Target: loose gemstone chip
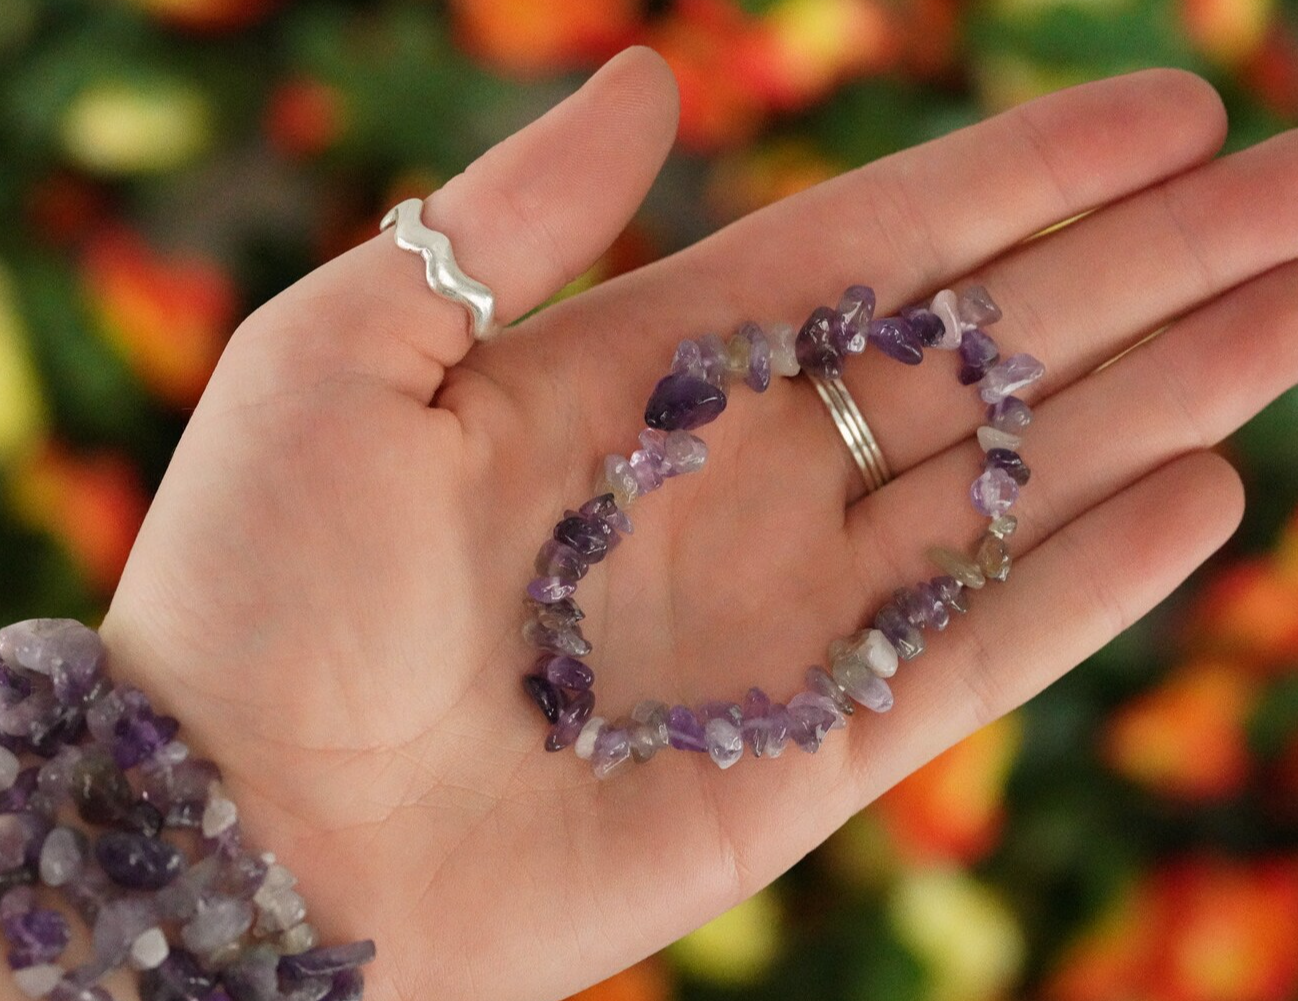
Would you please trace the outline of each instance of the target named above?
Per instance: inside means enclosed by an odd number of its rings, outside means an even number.
[[[1038,380],[1044,375],[1045,369],[1041,362],[1029,354],[1019,353],[1004,359],[990,369],[980,384],[980,394],[985,403],[995,404]]]
[[[31,810],[19,813],[0,815],[0,872],[6,872],[24,866],[38,863],[41,846],[51,826],[50,819]]]
[[[1011,558],[1007,545],[1001,538],[989,532],[981,539],[976,552],[976,560],[986,576],[990,579],[1001,581],[1007,580],[1010,572]]]
[[[1019,486],[1026,485],[1030,478],[1030,470],[1017,452],[1009,449],[994,448],[988,450],[985,456],[985,468],[1000,468],[1009,474]]]
[[[876,615],[873,624],[875,629],[882,633],[895,650],[901,660],[910,660],[922,653],[925,647],[925,641],[922,633],[907,621],[906,617],[893,602],[884,605]]]
[[[967,588],[977,589],[985,586],[985,576],[976,564],[957,552],[945,547],[933,547],[928,550],[929,559],[952,578]],[[950,604],[946,595],[942,595],[943,601]]]
[[[103,871],[116,883],[129,889],[156,890],[170,883],[185,868],[185,857],[176,847],[160,839],[147,837],[133,832],[115,831],[103,834],[97,840],[94,847],[95,857]]]
[[[985,425],[977,428],[977,439],[981,448],[986,452],[996,448],[1010,450],[1017,449],[1021,444],[1022,440],[1020,436],[1006,432]]]
[[[957,313],[957,301],[954,291],[945,288],[935,296],[930,305],[931,311],[937,315],[942,322],[944,330],[942,338],[933,347],[944,350],[955,350],[963,344],[963,328]]]
[[[109,825],[120,821],[128,812],[134,801],[134,793],[123,771],[111,757],[99,748],[91,748],[77,760],[71,775],[71,794],[82,820],[98,825]]]
[[[154,927],[142,933],[136,938],[130,949],[129,957],[132,968],[140,971],[154,969],[164,962],[170,951],[168,942],[162,928]]]
[[[717,717],[708,720],[705,727],[705,739],[708,753],[714,763],[722,770],[727,769],[739,761],[743,754],[743,740],[739,726],[727,718]]]
[[[210,956],[239,939],[253,924],[253,908],[248,901],[227,897],[213,896],[199,900],[195,913],[181,930],[181,938],[186,948],[200,956]]]
[[[49,995],[64,977],[63,968],[53,964],[39,964],[12,970],[11,975],[14,983],[23,994],[30,998],[40,998]]]
[[[958,374],[958,380],[961,385],[971,385],[980,381],[999,359],[999,350],[994,340],[977,326],[964,331],[959,350],[962,365]]]
[[[957,310],[963,324],[973,327],[993,324],[1002,318],[1002,312],[983,285],[978,284],[967,287],[959,296]]]
[[[645,410],[645,422],[649,427],[664,430],[691,430],[706,424],[715,419],[726,407],[726,396],[723,390],[702,378],[684,373],[667,375],[657,383]]]
[[[868,340],[878,347],[880,351],[897,361],[909,365],[919,365],[923,359],[923,349],[918,335],[908,321],[898,315],[872,320],[869,326]]]
[[[843,372],[844,355],[837,313],[828,307],[822,305],[813,310],[798,333],[795,344],[797,360],[801,368],[810,374],[823,379],[837,379]]]
[[[703,752],[707,750],[704,726],[692,710],[682,705],[675,705],[669,711],[667,717],[668,738],[670,746],[676,749]]]
[[[997,430],[1018,435],[1030,425],[1032,417],[1031,408],[1022,400],[1014,396],[1008,396],[998,402],[989,405],[987,412],[987,423]]]
[[[785,323],[778,323],[771,326],[768,338],[771,350],[771,365],[773,374],[785,377],[792,377],[799,374],[800,368],[796,350],[796,332],[792,325]]]
[[[526,675],[523,679],[523,687],[529,696],[549,722],[557,723],[562,706],[562,698],[556,686],[545,677],[534,675]]]
[[[995,467],[985,470],[971,485],[971,497],[974,508],[981,514],[988,517],[996,517],[1006,512],[1018,498],[1018,486],[1013,477],[1002,468]]]

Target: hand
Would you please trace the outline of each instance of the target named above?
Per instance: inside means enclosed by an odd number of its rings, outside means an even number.
[[[296,871],[326,939],[374,936],[380,957],[368,972],[375,1001],[556,999],[632,963],[760,889],[888,787],[975,728],[1025,701],[1153,606],[1230,535],[1242,511],[1237,475],[1208,449],[1298,378],[1298,140],[1291,134],[1212,163],[1226,124],[1212,88],[1186,72],[1155,70],[1073,88],[843,175],[742,219],[684,251],[552,306],[472,350],[463,312],[426,289],[421,263],[382,234],[319,269],[254,313],[235,333],[173,458],[103,626],[116,675],[141,685],[224,770],[248,832]],[[647,396],[681,338],[754,320],[795,322],[855,281],[878,289],[880,316],[947,285],[983,281],[1006,313],[994,332],[1005,349],[1035,353],[1047,366],[1025,452],[1035,474],[1019,506],[1011,581],[974,594],[974,607],[898,674],[893,712],[859,714],[813,758],[796,750],[721,773],[705,756],[669,752],[604,784],[573,754],[543,752],[544,723],[519,686],[532,657],[519,635],[533,554],[564,510],[588,498],[603,454],[632,448]],[[897,478],[865,499],[843,443],[807,380],[778,380],[763,397],[738,387],[724,416],[704,430],[710,462],[635,506],[636,534],[580,584],[602,712],[622,714],[642,695],[677,701],[739,696],[754,682],[787,699],[832,638],[850,633],[899,586],[933,574],[923,553],[934,542],[970,544],[978,522],[967,501],[981,407],[956,385],[947,356],[904,370],[872,350],[847,375]],[[424,222],[449,234],[463,270],[495,289],[502,321],[515,320],[589,265],[629,219],[669,150],[678,113],[671,74],[652,51],[634,47],[610,62],[570,99],[492,150],[428,199]],[[1101,372],[1097,365],[1171,321],[1167,332]],[[1031,234],[1087,211],[1090,216],[1029,243]]]

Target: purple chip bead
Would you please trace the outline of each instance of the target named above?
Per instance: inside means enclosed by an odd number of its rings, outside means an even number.
[[[993,467],[984,471],[971,485],[970,492],[973,505],[977,511],[987,517],[994,518],[1008,511],[1017,499],[1019,491],[1018,485],[1012,476],[1002,468]]]
[[[791,720],[788,736],[805,752],[814,753],[819,749],[828,731],[833,728],[841,717],[828,697],[814,693],[803,691],[794,696],[786,707]]]
[[[1030,478],[1030,470],[1021,457],[1016,451],[1002,448],[994,448],[988,450],[985,456],[985,469],[998,468],[1002,469],[1012,477],[1019,486],[1026,485]]]
[[[934,593],[945,606],[949,609],[963,614],[969,610],[968,592],[959,581],[948,575],[941,575],[931,579],[930,584]]]
[[[33,765],[21,770],[10,788],[0,793],[0,814],[14,813],[22,811],[27,807],[30,796],[36,790],[41,766]]]
[[[990,405],[987,412],[987,423],[997,430],[1013,434],[1019,434],[1031,423],[1032,411],[1024,401],[1014,396],[1007,396],[1003,399]]]
[[[589,566],[578,552],[569,545],[551,537],[541,547],[535,560],[534,569],[538,576],[544,578],[556,578],[569,583],[575,583],[585,576]]]
[[[895,603],[888,603],[883,606],[876,615],[873,624],[875,628],[879,629],[895,648],[899,657],[904,660],[910,660],[922,653],[925,647],[925,640],[920,630],[910,623],[905,615]]]
[[[867,347],[868,324],[873,317],[876,301],[874,289],[863,285],[852,285],[845,290],[837,305],[836,342],[842,354],[860,355]]]
[[[697,341],[690,339],[685,339],[680,342],[675,353],[669,371],[673,374],[686,374],[700,378],[704,378],[705,372],[701,350]]]
[[[971,385],[981,380],[999,359],[999,350],[994,340],[980,328],[974,327],[964,330],[958,351],[962,364],[958,374],[958,379],[961,385]]]
[[[594,680],[594,674],[591,668],[583,662],[571,656],[560,655],[551,657],[543,657],[538,660],[537,668],[553,685],[572,691],[585,691],[592,687]]]
[[[869,325],[869,340],[878,347],[880,351],[903,364],[916,365],[920,364],[923,358],[923,351],[918,334],[908,321],[898,315],[874,320]]]
[[[837,379],[842,373],[844,360],[838,313],[826,306],[821,306],[814,309],[797,334],[795,341],[795,356],[802,369],[808,373],[823,379]]]
[[[606,778],[631,757],[631,746],[627,730],[619,727],[609,727],[601,732],[596,738],[591,758],[591,766],[597,778]]]
[[[927,626],[927,604],[916,589],[904,587],[893,590],[893,602],[910,624],[918,629]]]
[[[768,338],[758,325],[750,321],[742,325],[736,336],[745,339],[749,345],[749,369],[744,381],[752,389],[757,392],[763,392],[769,387],[772,373],[771,350]]]
[[[536,601],[547,604],[557,602],[572,595],[576,590],[576,584],[556,576],[533,578],[526,587],[527,595]]]
[[[562,697],[556,686],[546,678],[535,675],[525,675],[522,680],[524,690],[550,723],[557,723],[563,703]]]
[[[596,519],[578,514],[572,514],[558,522],[553,533],[554,539],[567,545],[578,552],[587,563],[593,563],[601,561],[608,551],[610,530]]]
[[[102,674],[105,652],[102,642],[95,631],[72,619],[43,618],[27,620],[0,628],[0,660],[9,666],[48,676],[51,680],[55,697],[64,705],[78,705],[92,690]]]
[[[3,923],[4,934],[13,948],[8,955],[9,966],[14,969],[53,962],[64,950],[70,941],[71,933],[67,920],[60,912],[47,909],[32,909],[6,918]]]
[[[738,726],[742,720],[742,709],[737,703],[721,700],[709,700],[698,707],[697,716],[704,724],[713,719],[725,719]]]
[[[644,449],[639,449],[634,451],[630,457],[629,464],[636,483],[637,495],[647,494],[661,487],[664,479],[666,462],[663,456]]]
[[[656,384],[645,409],[645,422],[649,427],[667,431],[676,430],[690,430],[711,422],[726,408],[726,394],[721,388],[695,375],[684,373],[667,375]]]
[[[185,856],[174,846],[162,840],[127,831],[114,831],[99,836],[94,845],[95,857],[103,871],[116,883],[129,889],[146,890],[157,890],[174,880],[186,866]]]
[[[1030,354],[1019,353],[1002,360],[989,370],[979,385],[981,398],[987,403],[995,404],[1038,380],[1044,375],[1045,369],[1042,363]]]
[[[679,750],[702,752],[706,751],[706,741],[704,725],[689,707],[677,704],[669,710],[667,716],[668,739],[670,746]]]
[[[724,389],[728,380],[728,351],[725,343],[717,332],[709,332],[698,340],[703,368],[703,377],[715,386]]]
[[[279,972],[294,978],[302,978],[329,975],[372,962],[376,954],[375,944],[371,939],[341,945],[313,948],[297,955],[285,956],[279,960]]]
[[[910,325],[923,347],[935,347],[945,338],[945,326],[938,315],[925,307],[913,306],[901,310],[900,314]]]
[[[804,673],[804,686],[809,691],[829,698],[837,711],[843,717],[853,715],[855,710],[852,701],[829,673],[821,665],[810,665]],[[845,718],[840,720],[836,726],[845,725]]]
[[[932,582],[921,582],[912,589],[922,609],[926,626],[939,631],[944,630],[950,622],[950,613]]]
[[[574,743],[586,722],[593,712],[595,704],[595,695],[589,689],[574,695],[559,712],[558,719],[550,729],[545,745],[547,751],[558,751]]]

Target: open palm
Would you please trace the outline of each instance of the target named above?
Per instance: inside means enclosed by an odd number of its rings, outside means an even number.
[[[428,292],[419,263],[384,234],[327,264],[258,310],[236,331],[174,456],[103,626],[115,674],[143,686],[223,768],[249,834],[295,869],[326,938],[375,937],[370,993],[377,1001],[557,999],[641,958],[764,886],[882,791],[976,727],[1022,703],[1156,603],[1231,533],[1243,507],[1239,482],[1225,462],[1205,452],[1298,377],[1298,141],[1291,135],[1210,163],[1225,133],[1221,102],[1201,79],[1177,71],[1150,71],[1071,89],[852,172],[751,215],[678,254],[547,308],[472,351],[462,312]],[[974,594],[974,607],[898,674],[893,712],[857,718],[814,757],[795,751],[721,772],[704,755],[670,753],[601,784],[574,755],[543,752],[544,724],[519,687],[530,657],[519,631],[533,555],[563,510],[587,498],[603,454],[633,448],[646,397],[680,339],[751,320],[795,322],[855,281],[876,287],[884,314],[947,285],[983,281],[1006,312],[996,334],[1004,349],[1034,353],[1048,365],[1025,454],[1035,473],[1020,505],[1011,581]],[[636,533],[581,583],[601,710],[616,716],[649,694],[670,702],[739,696],[754,683],[785,699],[832,638],[852,632],[898,586],[932,574],[922,556],[929,543],[969,545],[979,524],[965,493],[977,466],[978,405],[955,385],[947,354],[906,370],[871,350],[846,375],[897,477],[868,498],[823,406],[806,380],[779,380],[762,396],[738,390],[722,418],[705,429],[709,464],[636,505]],[[677,104],[670,72],[653,52],[634,47],[613,60],[573,97],[494,149],[429,199],[424,221],[450,234],[463,269],[495,289],[503,321],[523,315],[601,254],[638,205],[673,141]],[[1099,364],[1170,322],[1166,332],[1100,372]],[[1026,243],[1031,234],[1095,208],[1085,219]]]

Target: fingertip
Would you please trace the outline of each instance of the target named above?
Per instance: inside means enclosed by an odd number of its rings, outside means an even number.
[[[609,86],[621,92],[622,100],[634,110],[639,111],[643,126],[648,127],[657,140],[657,144],[669,147],[674,141],[679,120],[680,102],[679,90],[675,75],[666,59],[654,49],[646,45],[636,44],[623,49],[605,63],[587,83],[587,87],[598,78],[604,78]]]
[[[1202,485],[1199,493],[1205,509],[1205,531],[1215,537],[1215,548],[1225,543],[1239,527],[1246,509],[1246,495],[1243,481],[1237,469],[1219,452],[1205,451],[1187,457],[1184,461]]]
[[[1223,99],[1215,86],[1201,75],[1181,68],[1159,67],[1128,74],[1130,78],[1152,94],[1158,112],[1171,115],[1188,130],[1187,134],[1200,141],[1202,155],[1209,156],[1219,151],[1226,140],[1228,128],[1228,115]]]

